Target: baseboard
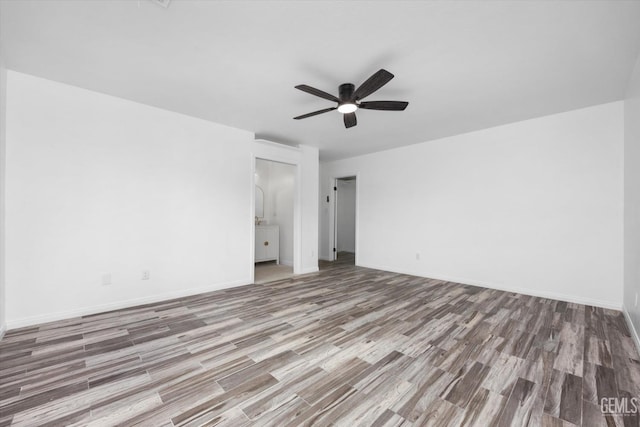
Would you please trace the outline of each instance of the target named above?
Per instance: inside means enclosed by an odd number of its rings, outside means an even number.
[[[435,274],[435,275],[406,271],[402,271],[386,266],[378,266],[363,264],[356,264],[363,267],[386,271],[446,281],[497,290],[550,299],[558,300],[567,302],[593,306],[621,311],[622,305],[611,302],[597,300],[554,292],[547,292],[526,288],[512,287],[462,278],[456,277],[449,277]]]
[[[635,344],[639,355],[640,355],[640,337],[637,331],[625,306],[623,305],[622,311],[623,313],[629,329],[631,333],[632,338]]]
[[[4,335],[8,330],[76,317],[95,314],[103,312],[127,308],[183,297],[250,284],[250,279],[228,282],[140,298],[83,308],[28,317],[7,321],[6,325],[0,327],[0,340]],[[359,264],[359,266],[374,269],[453,282],[503,291],[528,295],[617,310],[622,310],[640,354],[640,341],[638,333],[633,324],[626,309],[615,304],[557,293],[549,292],[542,292],[525,288],[498,286],[492,284],[465,279],[435,275],[426,276],[415,272],[401,271],[390,267]],[[318,266],[300,270],[297,274],[306,274],[318,272]]]
[[[194,288],[139,298],[82,308],[28,317],[7,321],[6,330],[8,330],[30,326],[77,317],[96,314],[109,311],[122,309],[184,297],[235,287],[242,286],[250,284],[250,279],[236,281],[219,283],[203,287]]]
[[[280,262],[280,264],[291,267],[293,267],[293,260],[287,260],[281,259]]]

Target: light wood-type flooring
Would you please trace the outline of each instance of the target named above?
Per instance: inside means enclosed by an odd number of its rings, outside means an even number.
[[[0,343],[0,426],[91,425],[198,426],[202,425],[263,426],[335,425],[340,426],[507,426],[638,425],[638,416],[601,415],[600,399],[640,397],[640,360],[621,312],[464,285],[356,267],[343,258],[335,263],[324,263],[320,273],[258,285],[247,286],[9,331]]]
[[[277,280],[286,279],[293,276],[293,267],[282,264],[276,264],[275,261],[256,263],[254,267],[254,284],[263,284]]]

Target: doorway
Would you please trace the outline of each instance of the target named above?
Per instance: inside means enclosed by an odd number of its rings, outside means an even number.
[[[335,197],[334,243],[334,260],[350,264],[355,264],[356,248],[356,203],[357,181],[356,176],[347,176],[349,177],[336,178],[334,187]]]
[[[294,203],[296,187],[296,166],[290,164],[256,158],[255,163],[255,228],[254,283],[260,284],[289,278],[293,276],[294,255]]]

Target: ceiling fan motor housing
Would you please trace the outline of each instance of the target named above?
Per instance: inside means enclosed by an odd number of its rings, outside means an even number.
[[[355,100],[353,98],[353,94],[355,90],[355,86],[350,83],[344,83],[339,86],[339,96],[340,104],[349,103],[355,103]]]

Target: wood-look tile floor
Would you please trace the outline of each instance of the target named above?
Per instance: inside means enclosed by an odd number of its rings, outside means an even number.
[[[193,426],[198,425],[260,425],[287,426],[310,425],[379,426],[457,425],[504,426],[638,425],[638,417],[602,416],[598,403],[602,397],[640,397],[640,361],[621,312],[357,267],[344,260],[324,265],[320,273],[261,285],[254,285],[10,331],[0,343],[0,426],[105,425]]]

